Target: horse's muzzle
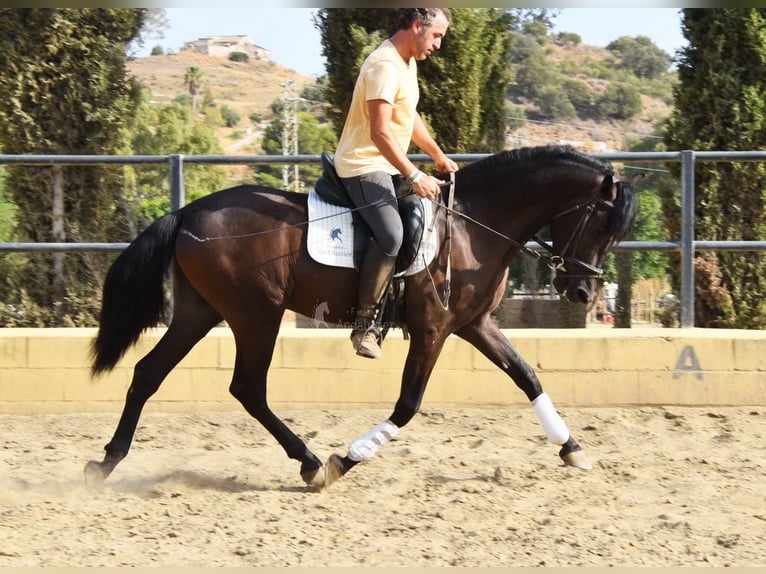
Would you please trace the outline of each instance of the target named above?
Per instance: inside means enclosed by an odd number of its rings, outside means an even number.
[[[577,303],[588,304],[593,301],[594,293],[592,286],[593,281],[577,277],[568,277],[564,275],[558,275],[553,282],[554,287],[559,294],[569,301]]]

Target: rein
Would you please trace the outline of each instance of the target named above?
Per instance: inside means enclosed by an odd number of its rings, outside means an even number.
[[[446,206],[442,203],[431,200],[437,207],[445,209],[445,238],[447,245],[447,259],[445,276],[444,298],[439,302],[445,311],[449,309],[449,300],[451,293],[451,258],[452,222],[451,215],[456,214],[461,215],[453,209],[455,185],[455,176],[454,172],[450,172],[450,183],[440,184],[440,187],[449,186],[448,202]],[[425,253],[421,254],[423,259],[424,267],[427,273],[435,294],[438,301],[439,298],[434,279],[425,260]],[[434,215],[428,231],[429,235],[429,239],[434,230],[436,219]]]
[[[448,207],[438,201],[437,206],[446,210],[447,215],[454,215],[501,238],[519,248],[522,252],[539,261],[543,261],[551,270],[561,270],[567,262],[588,272],[581,275],[569,274],[576,277],[588,277],[600,278],[603,274],[603,269],[595,267],[573,257],[566,257],[565,253],[571,246],[571,250],[574,254],[589,220],[597,205],[601,204],[612,207],[611,203],[599,198],[593,199],[586,203],[576,205],[553,216],[550,220],[554,220],[568,214],[585,208],[585,212],[561,253],[557,254],[550,243],[534,235],[531,239],[546,251],[546,253],[538,252],[469,216],[452,208],[452,202],[454,190],[454,176],[450,183],[450,198]],[[447,219],[447,238],[451,239],[451,227]],[[448,254],[448,271],[449,269],[449,252]]]
[[[452,216],[458,217],[501,238],[520,249],[525,254],[539,261],[543,261],[551,270],[565,269],[566,263],[582,269],[587,273],[576,275],[570,272],[571,276],[600,278],[604,271],[573,257],[566,257],[566,252],[570,247],[574,254],[589,220],[597,205],[601,204],[612,207],[611,203],[599,198],[593,199],[586,203],[578,204],[555,215],[550,219],[554,220],[584,208],[585,212],[569,240],[560,254],[556,254],[551,244],[534,235],[532,238],[546,253],[536,251],[468,215],[454,209],[455,174],[450,172],[450,181],[439,185],[443,188],[450,187],[446,206],[442,201],[430,200],[437,208],[445,210],[445,237],[447,245],[447,265],[445,275],[444,297],[439,300],[444,310],[449,309],[449,298],[451,294],[451,264]],[[272,229],[235,235],[199,237],[182,227],[179,232],[201,243],[219,240],[228,240],[259,236],[282,231],[293,228],[305,226],[313,222],[335,217],[336,213]],[[359,207],[349,208],[346,212],[353,212],[385,203],[389,199],[382,199]],[[425,267],[438,300],[435,283],[427,263]],[[434,217],[431,226],[428,230],[429,236],[434,230],[436,217]]]

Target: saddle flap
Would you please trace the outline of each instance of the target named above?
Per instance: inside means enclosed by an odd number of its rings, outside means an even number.
[[[425,221],[426,215],[422,200],[416,194],[410,194],[399,198],[398,203],[399,213],[402,220],[404,233],[403,241],[397,258],[396,271],[398,273],[402,272],[410,267],[414,261],[420,249],[422,239],[425,226]]]

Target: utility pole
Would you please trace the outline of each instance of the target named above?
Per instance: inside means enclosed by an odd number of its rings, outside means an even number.
[[[295,90],[296,86],[295,80],[289,80],[282,84],[285,89],[285,95],[283,98],[284,106],[282,112],[283,116],[282,149],[283,155],[298,155],[298,101],[301,99],[297,97]],[[291,166],[287,165],[283,166],[282,176],[284,189],[288,190],[292,187],[295,192],[300,191],[299,167],[297,163]]]

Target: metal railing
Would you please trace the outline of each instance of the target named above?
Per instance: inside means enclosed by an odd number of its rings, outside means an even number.
[[[613,250],[658,251],[678,251],[681,255],[680,326],[694,327],[694,252],[703,250],[750,251],[766,251],[766,241],[699,241],[695,239],[694,218],[694,168],[697,161],[729,162],[740,161],[766,161],[766,152],[748,151],[700,151],[685,150],[674,152],[623,152],[593,153],[588,155],[610,161],[681,162],[681,237],[674,241],[623,241],[614,246]],[[210,155],[186,156],[175,154],[160,156],[122,155],[109,156],[87,155],[0,155],[0,164],[53,166],[51,165],[164,164],[168,166],[171,210],[181,208],[185,202],[183,170],[186,164],[252,165],[261,164],[319,164],[319,155],[264,155],[242,156]],[[129,243],[41,243],[0,243],[0,252],[21,251],[36,252],[122,251]],[[488,154],[449,154],[456,162],[471,162],[487,157]],[[423,154],[414,154],[409,157],[415,162],[431,162],[430,158]],[[531,249],[540,249],[535,242],[526,245]]]

